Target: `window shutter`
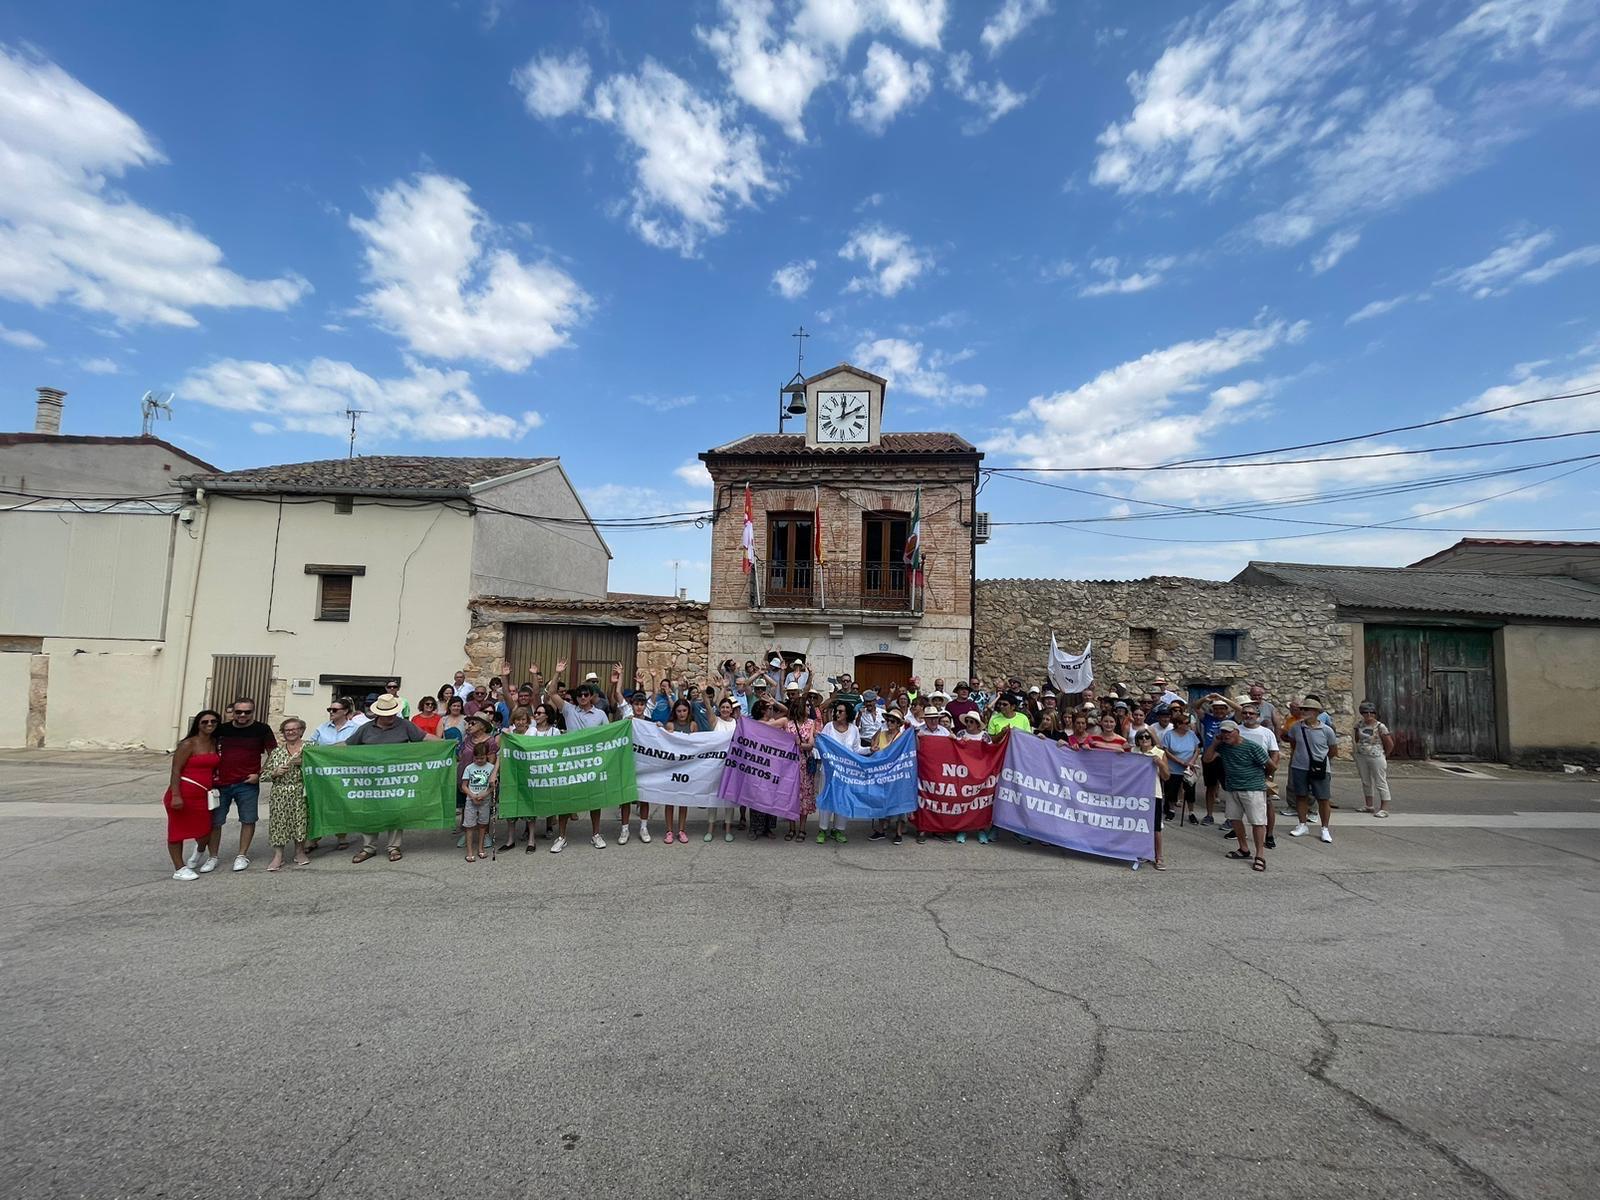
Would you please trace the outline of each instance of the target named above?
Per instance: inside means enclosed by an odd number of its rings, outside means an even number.
[[[353,576],[349,574],[325,573],[320,575],[319,620],[349,621],[353,586]]]

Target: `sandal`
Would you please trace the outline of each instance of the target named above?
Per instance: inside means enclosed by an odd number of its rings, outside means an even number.
[[[524,852],[530,854],[535,852],[536,848],[536,844],[534,840],[530,839],[526,844]]]
[[[792,841],[794,837],[794,833],[792,829],[785,832],[783,841]]]
[[[376,856],[377,852],[374,848],[363,847],[352,859],[352,863],[362,863]]]
[[[465,855],[465,861],[468,863],[473,863],[476,861],[476,857],[471,854]]]
[[[1164,859],[1158,859],[1152,864],[1155,871],[1166,871],[1168,868]]]
[[[335,850],[344,850],[348,848],[349,844],[348,840],[339,840],[336,844]]]
[[[1249,852],[1241,849],[1237,849],[1228,852],[1225,857],[1229,859],[1242,861],[1252,859],[1254,856]]]
[[[1266,869],[1266,862],[1264,858],[1258,857],[1253,860],[1252,866],[1252,870],[1258,872],[1264,872]]]
[[[1377,809],[1374,815],[1378,818],[1387,818],[1391,815],[1387,808]]]
[[[293,865],[298,868],[301,867],[307,867],[311,865],[311,860],[308,858],[303,860],[298,859],[294,860]]]
[[[313,839],[306,844],[305,848],[308,853],[316,850],[320,843],[320,839]]]
[[[280,871],[283,865],[281,862],[274,865],[271,864],[266,868],[269,873],[274,873]]]
[[[391,848],[388,852],[388,858],[391,863],[400,861],[403,855],[401,850],[397,848]]]
[[[1363,807],[1360,811],[1367,814],[1372,814],[1377,811],[1373,806],[1369,805]]]

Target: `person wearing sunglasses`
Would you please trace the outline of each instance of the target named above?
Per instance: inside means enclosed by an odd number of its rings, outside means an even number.
[[[1200,736],[1192,730],[1190,714],[1182,708],[1173,705],[1170,728],[1161,733],[1158,743],[1167,756],[1170,773],[1163,787],[1166,820],[1182,820],[1185,812],[1191,825],[1200,823],[1193,811],[1196,795],[1195,783],[1202,749]],[[1181,793],[1183,808],[1181,812],[1175,812],[1174,805]]]
[[[213,828],[208,852],[214,859],[219,853],[223,830],[230,808],[236,808],[239,822],[239,843],[232,870],[239,873],[250,866],[249,852],[257,823],[261,774],[264,756],[279,745],[271,726],[257,719],[255,700],[240,696],[230,707],[227,720],[220,725],[215,734],[220,757],[216,779],[221,801],[212,813]]]
[[[214,785],[219,756],[214,736],[222,718],[216,710],[206,709],[196,714],[185,737],[174,749],[169,787],[162,800],[168,815],[167,843],[175,880],[190,881],[215,869],[218,859],[206,855],[212,829],[209,794]],[[196,845],[186,861],[183,856],[183,844],[191,839]]]
[[[313,745],[334,745],[346,742],[360,726],[361,722],[356,719],[354,701],[348,697],[335,697],[327,707],[328,720],[317,727],[306,740]],[[343,850],[348,847],[348,833],[337,834],[336,849]],[[318,848],[321,842],[319,838],[306,842],[305,849],[308,854]]]

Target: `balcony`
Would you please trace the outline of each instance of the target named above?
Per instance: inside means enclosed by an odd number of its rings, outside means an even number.
[[[914,587],[911,568],[901,563],[847,561],[807,562],[780,562],[758,559],[749,577],[750,607],[763,610],[801,610],[813,612],[900,615],[921,615],[926,587]]]

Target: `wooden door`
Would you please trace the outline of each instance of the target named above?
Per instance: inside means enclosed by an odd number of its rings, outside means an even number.
[[[1395,758],[1452,757],[1492,760],[1498,755],[1492,630],[1442,627],[1369,625],[1365,626],[1366,694],[1378,707],[1380,718],[1395,735]]]
[[[537,664],[545,680],[553,679],[558,661],[566,660],[569,664],[562,680],[570,687],[576,687],[590,671],[596,673],[603,691],[609,693],[611,668],[619,661],[623,666],[623,688],[631,688],[636,664],[638,629],[633,626],[585,625],[530,623],[508,625],[506,632],[506,656],[511,665],[509,681],[511,688],[527,680],[529,667]]]
[[[872,688],[882,695],[886,688],[907,686],[910,676],[914,673],[911,658],[906,656],[880,653],[857,656],[854,661],[853,674],[858,692]]]

